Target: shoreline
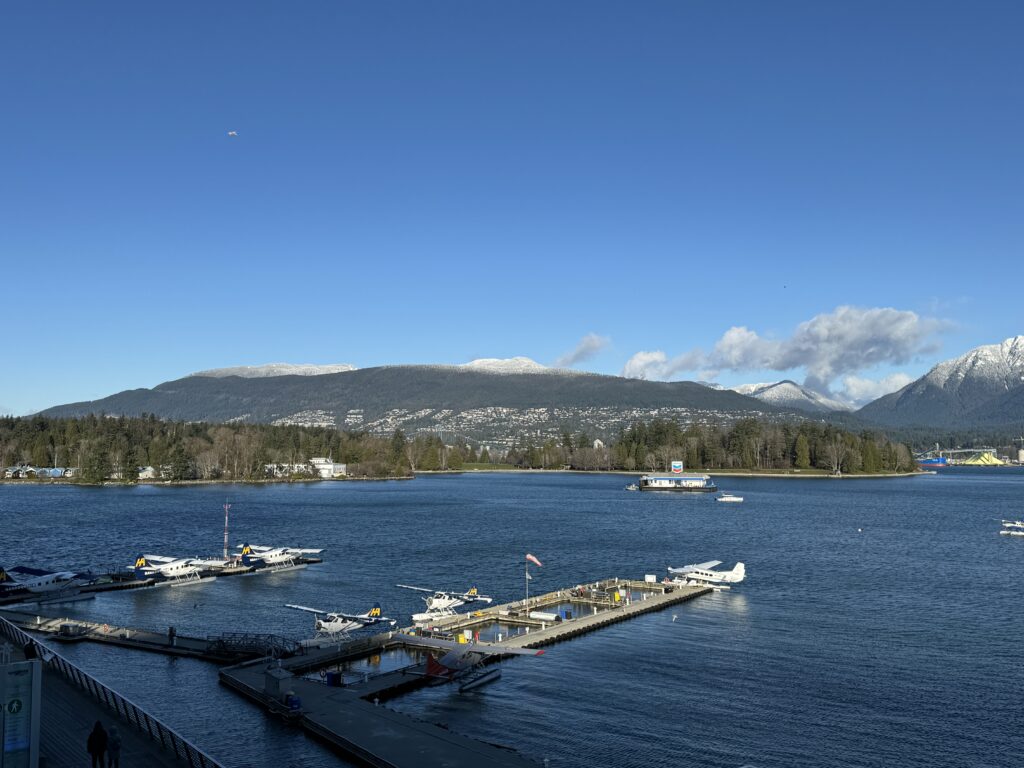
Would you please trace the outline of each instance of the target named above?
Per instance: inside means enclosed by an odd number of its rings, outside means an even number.
[[[410,476],[322,478],[241,480],[185,480],[181,481],[143,480],[132,482],[107,481],[97,484],[88,484],[69,479],[50,478],[42,480],[0,478],[0,485],[22,485],[43,487],[53,485],[77,486],[93,488],[143,486],[170,487],[216,485],[265,485],[334,482],[373,482],[410,481],[420,476],[486,474],[491,473],[520,474],[561,474],[638,476],[649,473],[644,471],[504,468],[495,467],[452,470],[422,470]],[[920,471],[900,473],[847,474],[835,475],[825,472],[799,471],[782,471],[710,470],[694,470],[694,473],[706,474],[712,477],[722,477],[844,480],[918,477],[934,475],[936,471]]]

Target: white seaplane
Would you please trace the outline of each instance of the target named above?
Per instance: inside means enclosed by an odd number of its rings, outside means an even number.
[[[72,592],[85,583],[74,572],[49,572],[19,567],[9,572],[0,566],[0,594],[15,593],[23,591],[34,594]]]
[[[477,642],[467,643],[399,634],[394,638],[415,646],[425,646],[445,651],[438,659],[428,651],[424,676],[432,678],[431,685],[438,685],[459,679],[466,678],[459,688],[460,693],[494,681],[500,678],[501,672],[497,667],[486,670],[482,668],[487,657],[514,655],[539,656],[544,654],[544,650],[508,647]]]
[[[140,554],[131,568],[134,572],[137,580],[154,579],[171,584],[191,584],[200,582],[200,570],[196,561],[191,558],[177,558],[146,554]]]
[[[371,609],[363,614],[349,614],[341,612],[330,612],[295,604],[287,604],[286,607],[315,615],[314,625],[316,638],[329,638],[338,639],[356,630],[380,624],[395,626],[398,621],[383,616],[380,604],[376,602]]]
[[[397,587],[429,594],[423,598],[426,605],[426,611],[412,615],[413,622],[423,623],[455,614],[455,609],[463,605],[474,603],[491,603],[494,598],[480,594],[475,586],[462,593],[398,584]]]
[[[686,565],[678,568],[669,567],[668,572],[674,577],[671,581],[678,584],[711,586],[716,589],[729,589],[728,584],[739,583],[745,579],[745,565],[739,561],[732,570],[726,571],[713,570],[716,566],[721,565],[723,561],[709,561],[703,563]]]
[[[284,547],[272,547],[246,544],[239,545],[241,563],[247,566],[279,568],[294,568],[300,566],[299,559],[304,555],[317,555],[323,552],[323,549],[308,549]]]

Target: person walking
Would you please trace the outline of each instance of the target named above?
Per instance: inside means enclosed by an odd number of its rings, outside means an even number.
[[[108,762],[108,768],[119,768],[119,763],[121,748],[121,737],[116,726],[112,726],[109,732],[107,748]]]
[[[100,721],[96,721],[95,725],[87,740],[87,750],[92,759],[92,768],[105,768],[105,760],[104,760],[108,745],[108,735]]]

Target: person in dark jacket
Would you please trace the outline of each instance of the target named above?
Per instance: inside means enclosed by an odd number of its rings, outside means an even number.
[[[104,760],[108,745],[108,735],[100,721],[96,721],[95,725],[87,740],[87,750],[92,758],[92,768],[105,768],[105,760]]]
[[[119,768],[119,763],[121,748],[121,737],[116,726],[112,726],[108,735],[108,744],[107,748],[108,756],[108,768]]]

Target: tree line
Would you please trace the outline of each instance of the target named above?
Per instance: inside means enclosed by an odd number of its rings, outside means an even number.
[[[835,474],[903,472],[912,471],[917,467],[912,453],[906,445],[892,441],[880,433],[869,431],[855,433],[822,423],[810,422],[778,424],[743,418],[728,425],[682,425],[670,419],[636,423],[605,445],[584,433],[563,433],[560,440],[550,439],[538,444],[529,443],[513,447],[505,457],[505,463],[524,468],[546,468],[565,467],[582,470],[669,471],[672,461],[682,460],[687,470],[824,470]]]
[[[838,473],[910,472],[916,466],[909,448],[875,432],[854,433],[821,423],[777,424],[748,419],[721,426],[684,425],[668,420],[637,422],[606,444],[581,432],[536,442],[520,441],[509,450],[495,454],[465,443],[447,444],[436,435],[424,434],[409,438],[399,430],[388,436],[318,427],[170,422],[152,416],[60,418],[34,417],[0,417],[0,469],[21,464],[37,467],[76,467],[79,481],[95,484],[112,478],[130,483],[138,479],[139,467],[153,467],[158,478],[173,481],[198,480],[255,481],[282,474],[268,469],[276,465],[299,477],[309,475],[301,469],[312,457],[326,457],[347,465],[349,477],[406,477],[421,471],[458,471],[467,465],[486,466],[494,461],[520,468],[647,471],[667,471],[672,461],[683,460],[687,469],[801,470],[818,469]]]

